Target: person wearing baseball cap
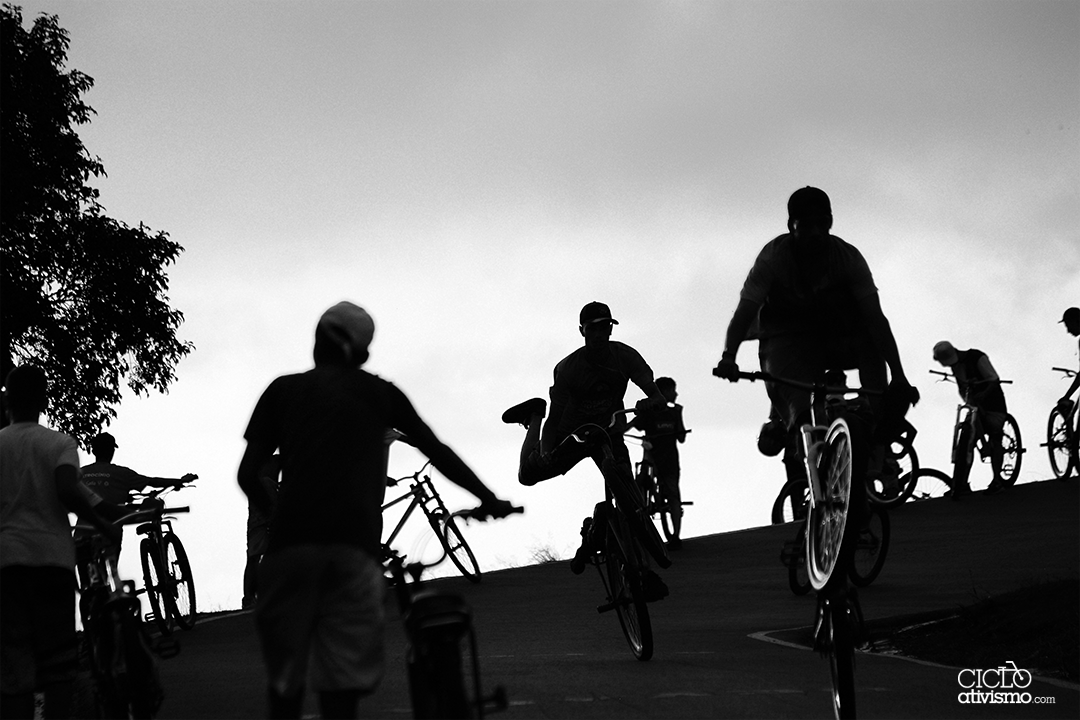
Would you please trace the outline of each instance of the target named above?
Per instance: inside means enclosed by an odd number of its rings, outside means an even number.
[[[741,290],[737,306],[727,328],[722,356],[712,373],[733,382],[739,378],[738,349],[752,333],[759,342],[758,355],[761,368],[772,375],[795,381],[818,382],[826,371],[858,369],[860,386],[872,390],[889,390],[889,403],[879,398],[870,400],[880,427],[895,427],[895,417],[918,400],[918,393],[908,382],[889,322],[882,311],[879,296],[869,266],[857,248],[832,234],[833,212],[829,196],[820,188],[805,186],[792,193],[787,202],[787,231],[766,244],[759,252]],[[771,403],[790,433],[809,417],[810,393],[774,383],[765,384]],[[868,472],[878,472],[884,457],[884,439],[877,437]],[[883,408],[898,408],[886,418]],[[855,482],[856,493],[865,483]]]
[[[629,382],[633,382],[647,397],[638,403],[639,410],[667,404],[655,381],[652,369],[637,350],[624,343],[610,340],[613,326],[618,324],[606,303],[592,301],[583,306],[579,314],[579,331],[585,344],[561,360],[554,368],[554,381],[548,392],[551,402],[550,413],[544,422],[547,403],[543,398],[533,398],[508,409],[502,416],[503,423],[525,425],[526,435],[520,454],[518,478],[522,485],[530,486],[566,473],[589,454],[599,469],[603,458],[599,451],[578,443],[562,441],[583,424],[594,423],[608,429],[613,413],[623,409],[624,398]],[[608,431],[611,448],[620,471],[631,481],[632,464],[622,436],[626,426],[624,421]],[[583,526],[581,545],[570,564],[575,575],[583,572],[590,550],[589,539]],[[646,596],[659,600],[667,594],[667,589],[656,573],[650,570],[646,586]],[[668,567],[671,561],[664,552],[655,560],[663,567]],[[586,526],[593,520],[586,517]]]
[[[1080,308],[1076,307],[1070,307],[1064,311],[1062,318],[1059,322],[1064,324],[1067,332],[1074,336],[1080,336]],[[1075,403],[1071,400],[1071,396],[1080,388],[1080,368],[1078,371],[1065,394],[1060,398],[1057,404],[1062,411],[1067,414],[1073,412]]]
[[[267,673],[269,717],[300,717],[308,674],[317,693],[322,717],[356,717],[359,699],[374,690],[383,674],[384,580],[381,563],[382,507],[386,485],[386,439],[392,430],[402,434],[448,479],[479,498],[481,513],[501,518],[520,509],[497,497],[448,445],[444,444],[421,418],[405,394],[393,384],[363,369],[374,333],[374,321],[364,309],[346,300],[328,308],[316,322],[312,369],[275,378],[258,399],[243,437],[247,443],[236,478],[252,505],[272,518],[266,550],[256,572],[257,592],[255,619]],[[278,453],[281,471],[276,494],[259,478]]]
[[[940,364],[951,369],[961,399],[980,409],[979,426],[988,437],[993,475],[990,485],[985,489],[984,494],[991,495],[1006,489],[1001,480],[1003,453],[1002,437],[1007,406],[999,375],[984,352],[977,349],[959,350],[948,341],[940,341],[933,346],[933,358]],[[954,500],[970,492],[967,476],[953,479],[952,496]]]

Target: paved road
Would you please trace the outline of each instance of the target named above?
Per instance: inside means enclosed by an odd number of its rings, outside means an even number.
[[[601,583],[593,571],[577,578],[564,562],[489,573],[478,586],[459,579],[438,581],[447,588],[464,593],[474,608],[485,683],[506,685],[512,706],[500,718],[818,718],[830,716],[828,663],[811,651],[782,642],[801,639],[815,611],[813,598],[792,596],[778,555],[782,542],[794,535],[794,526],[775,526],[689,539],[665,575],[672,596],[651,606],[657,650],[651,662],[638,662],[630,655],[613,613],[598,615],[594,609],[602,599]],[[861,592],[864,615],[874,626],[902,625],[913,615],[968,605],[979,599],[1047,580],[1078,577],[1080,566],[1080,484],[1075,481],[1025,484],[999,496],[911,503],[893,512],[893,543],[885,569],[875,584]],[[202,620],[194,631],[182,634],[183,652],[161,666],[167,694],[161,718],[254,718],[264,716],[263,677],[250,615]],[[863,718],[1075,718],[1080,716],[1080,687],[1035,679],[1028,692],[1053,702],[1025,705],[965,705],[958,702],[957,670],[878,654],[857,656],[858,711]],[[410,716],[403,674],[403,632],[396,619],[388,628],[388,674],[378,692],[363,702],[364,717],[395,718]]]

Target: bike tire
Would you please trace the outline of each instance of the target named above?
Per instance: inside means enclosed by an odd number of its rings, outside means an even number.
[[[1075,452],[1070,441],[1072,433],[1068,414],[1062,412],[1058,407],[1051,409],[1047,425],[1047,441],[1046,445],[1052,470],[1057,479],[1062,480],[1070,476],[1075,459]]]
[[[446,516],[437,529],[440,542],[451,560],[465,578],[474,583],[479,583],[481,579],[481,571],[476,557],[461,532],[453,516]]]
[[[196,593],[189,560],[185,549],[177,535],[167,532],[163,537],[167,566],[166,571],[173,589],[166,597],[176,623],[184,630],[191,630],[196,622]]]
[[[774,502],[771,514],[771,523],[780,524],[805,520],[807,508],[807,497],[808,487],[805,478],[786,481]]]
[[[947,493],[951,492],[952,478],[947,474],[937,469],[922,467],[919,471],[914,484],[914,490],[911,496],[911,500],[918,501],[945,497]]]
[[[664,542],[647,512],[646,504],[647,499],[633,483],[633,479],[620,474],[609,449],[605,447],[605,455],[601,465],[601,471],[607,487],[614,498],[616,504],[628,522],[632,533],[661,568],[669,568],[672,563]]]
[[[803,596],[809,593],[812,588],[807,571],[805,544],[805,524],[803,524],[796,536],[796,542],[802,549],[790,559],[788,567],[788,577],[790,590],[797,596]]]
[[[1003,486],[1010,487],[1014,485],[1019,476],[1024,451],[1019,426],[1015,418],[1006,412],[1003,426],[1002,443],[1002,455],[1001,482]]]
[[[838,572],[834,572],[838,565],[843,565],[849,533],[848,512],[852,502],[852,478],[854,462],[854,448],[850,427],[845,419],[839,417],[830,425],[826,435],[822,470],[823,496],[822,504],[809,508],[807,531],[807,569],[813,589],[821,591]]]
[[[899,506],[909,499],[915,488],[915,482],[919,469],[918,456],[912,444],[906,441],[895,441],[886,447],[883,472],[891,477],[885,481],[880,477],[872,478],[867,476],[867,495],[872,505],[887,508]],[[895,479],[890,478],[895,474]]]
[[[830,605],[829,636],[830,644],[829,657],[832,680],[832,694],[834,715],[837,720],[855,719],[856,715],[854,665],[855,641],[855,630],[850,608],[846,602],[835,602]]]
[[[610,597],[609,601],[614,604],[621,628],[635,657],[640,661],[647,661],[652,657],[654,649],[651,621],[647,604],[644,600],[641,584],[641,568],[632,545],[633,541],[629,534],[623,533],[627,547],[620,540],[620,532],[616,525],[618,520],[613,518],[609,522],[605,543],[606,567]]]
[[[880,574],[888,553],[891,536],[891,523],[887,509],[872,506],[866,528],[859,528],[857,534],[853,538],[855,542],[849,574],[850,579],[856,586],[865,587],[872,583]]]
[[[154,542],[149,538],[144,538],[140,543],[140,547],[145,593],[150,607],[154,616],[154,621],[160,631],[166,635],[171,634],[172,628],[172,609],[166,600],[161,580],[165,576],[160,566]]]
[[[455,643],[427,643],[423,651],[424,658],[421,662],[414,649],[408,663],[409,686],[414,718],[420,720],[463,720],[474,717],[464,684],[460,646]]]

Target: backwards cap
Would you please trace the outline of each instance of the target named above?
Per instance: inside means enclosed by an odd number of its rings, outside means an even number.
[[[354,362],[366,357],[366,351],[373,338],[374,330],[374,323],[370,315],[362,308],[348,301],[342,301],[325,311],[318,322],[318,329],[322,331],[326,337],[340,347],[348,359]]]

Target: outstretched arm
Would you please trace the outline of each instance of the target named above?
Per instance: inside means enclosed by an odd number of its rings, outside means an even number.
[[[910,386],[903,369],[897,345],[889,323],[881,308],[879,296],[875,292],[858,300],[859,309],[873,344],[888,366],[892,381],[897,384]]]
[[[716,368],[716,375],[734,381],[738,376],[738,366],[736,360],[738,349],[746,338],[762,304],[741,297],[726,331],[724,348],[721,359]]]

